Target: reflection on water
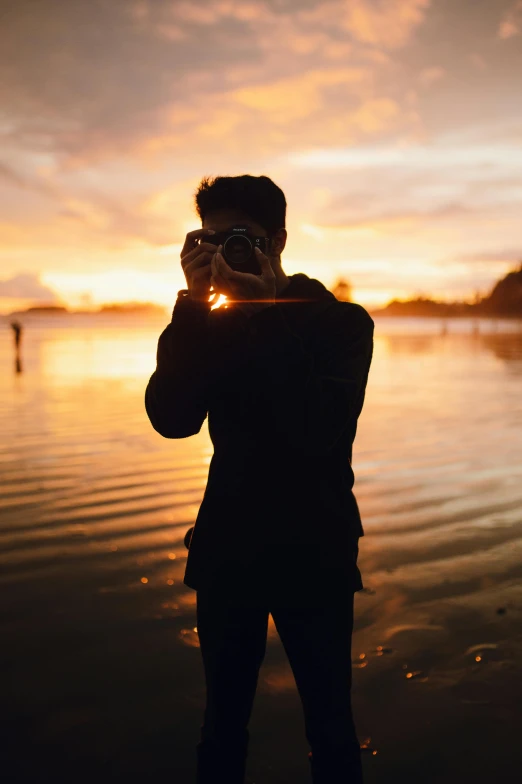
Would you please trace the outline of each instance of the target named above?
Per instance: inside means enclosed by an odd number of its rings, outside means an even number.
[[[88,582],[142,582],[142,564],[149,566],[148,584],[159,581],[178,591],[185,561],[184,534],[193,521],[203,492],[212,448],[205,428],[192,439],[166,440],[153,431],[144,413],[143,390],[155,364],[155,349],[162,323],[136,328],[106,325],[98,328],[91,322],[88,326],[27,328],[24,333],[24,374],[2,374],[1,426],[4,437],[0,453],[2,468],[2,581],[11,582],[51,573],[71,578],[80,567],[88,572]],[[431,570],[438,581],[452,580],[458,568],[459,581],[481,575],[487,556],[490,572],[515,569],[518,529],[515,525],[522,498],[522,409],[519,378],[522,372],[522,334],[516,322],[507,322],[505,332],[487,332],[487,321],[477,335],[472,322],[456,321],[445,334],[433,333],[434,320],[376,320],[374,359],[354,452],[355,489],[367,534],[361,545],[361,563],[369,583],[394,580],[399,568],[401,584],[431,585]],[[11,346],[6,329],[1,345],[3,367],[9,366]],[[491,548],[508,548],[497,569]]]
[[[49,573],[72,576],[81,565],[95,582],[102,575],[116,582],[121,574],[141,582],[141,570],[132,578],[135,567],[149,564],[149,580],[180,581],[186,554],[182,537],[193,522],[203,492],[212,448],[205,428],[194,438],[167,441],[153,431],[146,417],[143,402],[144,387],[155,365],[155,349],[162,322],[138,328],[105,325],[97,328],[92,322],[85,326],[24,329],[24,374],[2,374],[1,426],[4,437],[0,453],[3,474],[1,539],[4,582]],[[505,322],[507,331],[494,333],[486,321],[477,335],[472,321],[454,320],[444,335],[433,332],[435,320],[376,320],[374,359],[354,452],[355,488],[367,534],[361,545],[361,563],[373,584],[391,569],[401,569],[401,580],[416,582],[415,573],[422,563],[422,580],[429,583],[429,564],[438,574],[452,574],[458,559],[469,557],[470,565],[459,578],[482,569],[472,544],[516,547],[517,533],[513,526],[520,502],[522,410],[519,383],[522,366],[522,335],[517,322]],[[9,366],[12,346],[6,329],[0,348],[4,367]],[[510,557],[501,564],[508,569]]]
[[[497,357],[504,360],[510,365],[509,370],[514,373],[521,374],[522,370],[522,364],[520,360],[522,355],[522,333],[511,335],[508,341],[505,335],[481,335],[481,341],[483,346],[494,353]]]
[[[6,327],[0,337],[0,388],[1,468],[0,575],[5,644],[13,683],[24,681],[24,692],[48,707],[72,693],[79,704],[125,686],[131,674],[121,660],[129,655],[140,673],[141,702],[160,690],[201,696],[198,670],[189,681],[171,665],[175,650],[184,658],[199,644],[195,624],[195,593],[182,584],[186,557],[183,537],[194,521],[203,493],[212,449],[206,428],[190,439],[168,440],[153,431],[144,410],[144,389],[155,364],[157,339],[166,321],[133,327],[90,321],[71,326],[54,318],[51,322],[26,324],[21,351],[22,373],[15,373],[12,335]],[[438,320],[376,319],[374,359],[354,450],[355,490],[366,534],[361,541],[359,562],[366,590],[357,594],[354,645],[354,678],[369,678],[376,667],[396,667],[414,688],[430,688],[439,648],[455,638],[463,651],[452,650],[452,667],[464,667],[459,658],[472,644],[459,636],[486,610],[504,623],[511,624],[522,574],[522,331],[520,322],[499,323],[449,320],[444,331]],[[267,693],[285,693],[292,681],[283,657],[270,662],[259,688]],[[472,692],[469,679],[459,680],[446,670],[437,672],[434,683],[451,682],[460,699]],[[103,674],[83,682],[91,658],[103,657]],[[155,664],[140,665],[130,652],[137,646],[144,657],[149,643]],[[30,659],[36,639],[41,650],[40,663],[35,669]],[[490,656],[486,640],[478,640],[484,661]],[[273,628],[269,625],[269,647],[279,645]],[[17,707],[16,687],[7,697]]]

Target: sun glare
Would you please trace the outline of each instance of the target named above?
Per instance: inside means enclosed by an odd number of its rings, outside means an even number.
[[[227,298],[226,295],[220,294],[215,304],[212,305],[211,310],[218,308],[226,302],[227,302]]]

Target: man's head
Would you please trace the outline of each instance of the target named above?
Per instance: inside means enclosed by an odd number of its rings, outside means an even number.
[[[281,264],[280,255],[286,244],[287,233],[285,228],[286,216],[286,200],[283,192],[270,178],[263,176],[242,175],[233,177],[202,178],[195,195],[195,206],[204,228],[211,228],[218,232],[224,231],[238,224],[248,225],[250,234],[257,236],[266,236],[270,238],[270,248],[269,255],[272,266]]]

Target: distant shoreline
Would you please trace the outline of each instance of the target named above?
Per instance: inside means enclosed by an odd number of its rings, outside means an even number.
[[[15,311],[8,313],[0,314],[0,318],[9,319],[24,317],[51,316],[90,316],[94,317],[107,316],[155,316],[160,317],[169,316],[171,312],[168,308],[121,310],[111,309],[104,309],[97,311],[75,310],[69,310],[65,308],[55,308],[51,309],[41,308],[31,308],[21,311]],[[416,318],[445,320],[450,319],[481,319],[496,320],[500,319],[515,320],[522,320],[522,313],[507,313],[477,312],[470,310],[466,312],[447,312],[447,311],[424,313],[406,311],[401,312],[396,310],[391,312],[386,308],[380,309],[366,309],[370,317],[401,318]]]
[[[522,318],[522,262],[519,268],[509,272],[495,284],[488,296],[476,298],[474,302],[465,301],[442,302],[423,296],[405,300],[394,299],[381,308],[365,308],[371,316],[431,318],[461,318],[518,319]],[[121,303],[111,303],[100,306],[99,310],[69,310],[63,305],[45,305],[35,306],[1,315],[10,318],[36,313],[47,315],[61,314],[78,315],[143,315],[166,316],[171,314],[175,303],[173,300],[172,308],[152,302],[129,301]],[[351,301],[350,296],[351,286],[342,280],[333,288],[349,294],[346,298],[341,295],[337,297],[340,301]]]
[[[496,320],[501,319],[518,320],[522,320],[522,313],[507,313],[461,312],[454,313],[450,312],[430,313],[394,312],[387,312],[385,308],[380,310],[367,310],[370,316],[393,318],[415,318],[438,319],[452,319],[456,318],[471,319],[489,319]]]
[[[169,310],[166,306],[162,306],[150,304],[146,304],[142,306],[109,305],[103,306],[98,310],[71,310],[63,306],[35,306],[22,310],[18,310],[7,313],[1,315],[7,318],[11,318],[29,315],[49,315],[53,316],[66,315],[87,315],[91,316],[110,315],[158,315],[158,316],[167,314]]]

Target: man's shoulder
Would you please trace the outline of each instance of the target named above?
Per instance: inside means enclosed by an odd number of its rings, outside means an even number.
[[[374,321],[366,309],[360,303],[341,301],[336,299],[328,309],[327,313],[332,322],[336,324],[344,324],[352,326],[356,325],[362,329],[366,328],[371,331],[374,329]]]
[[[374,322],[367,310],[358,303],[339,300],[334,295],[320,280],[310,277],[303,273],[297,273],[289,277],[291,281],[290,287],[293,292],[300,293],[306,297],[310,296],[317,301],[311,305],[312,314],[321,316],[327,322],[331,319],[338,323],[339,319],[345,323],[356,324],[373,330]]]

